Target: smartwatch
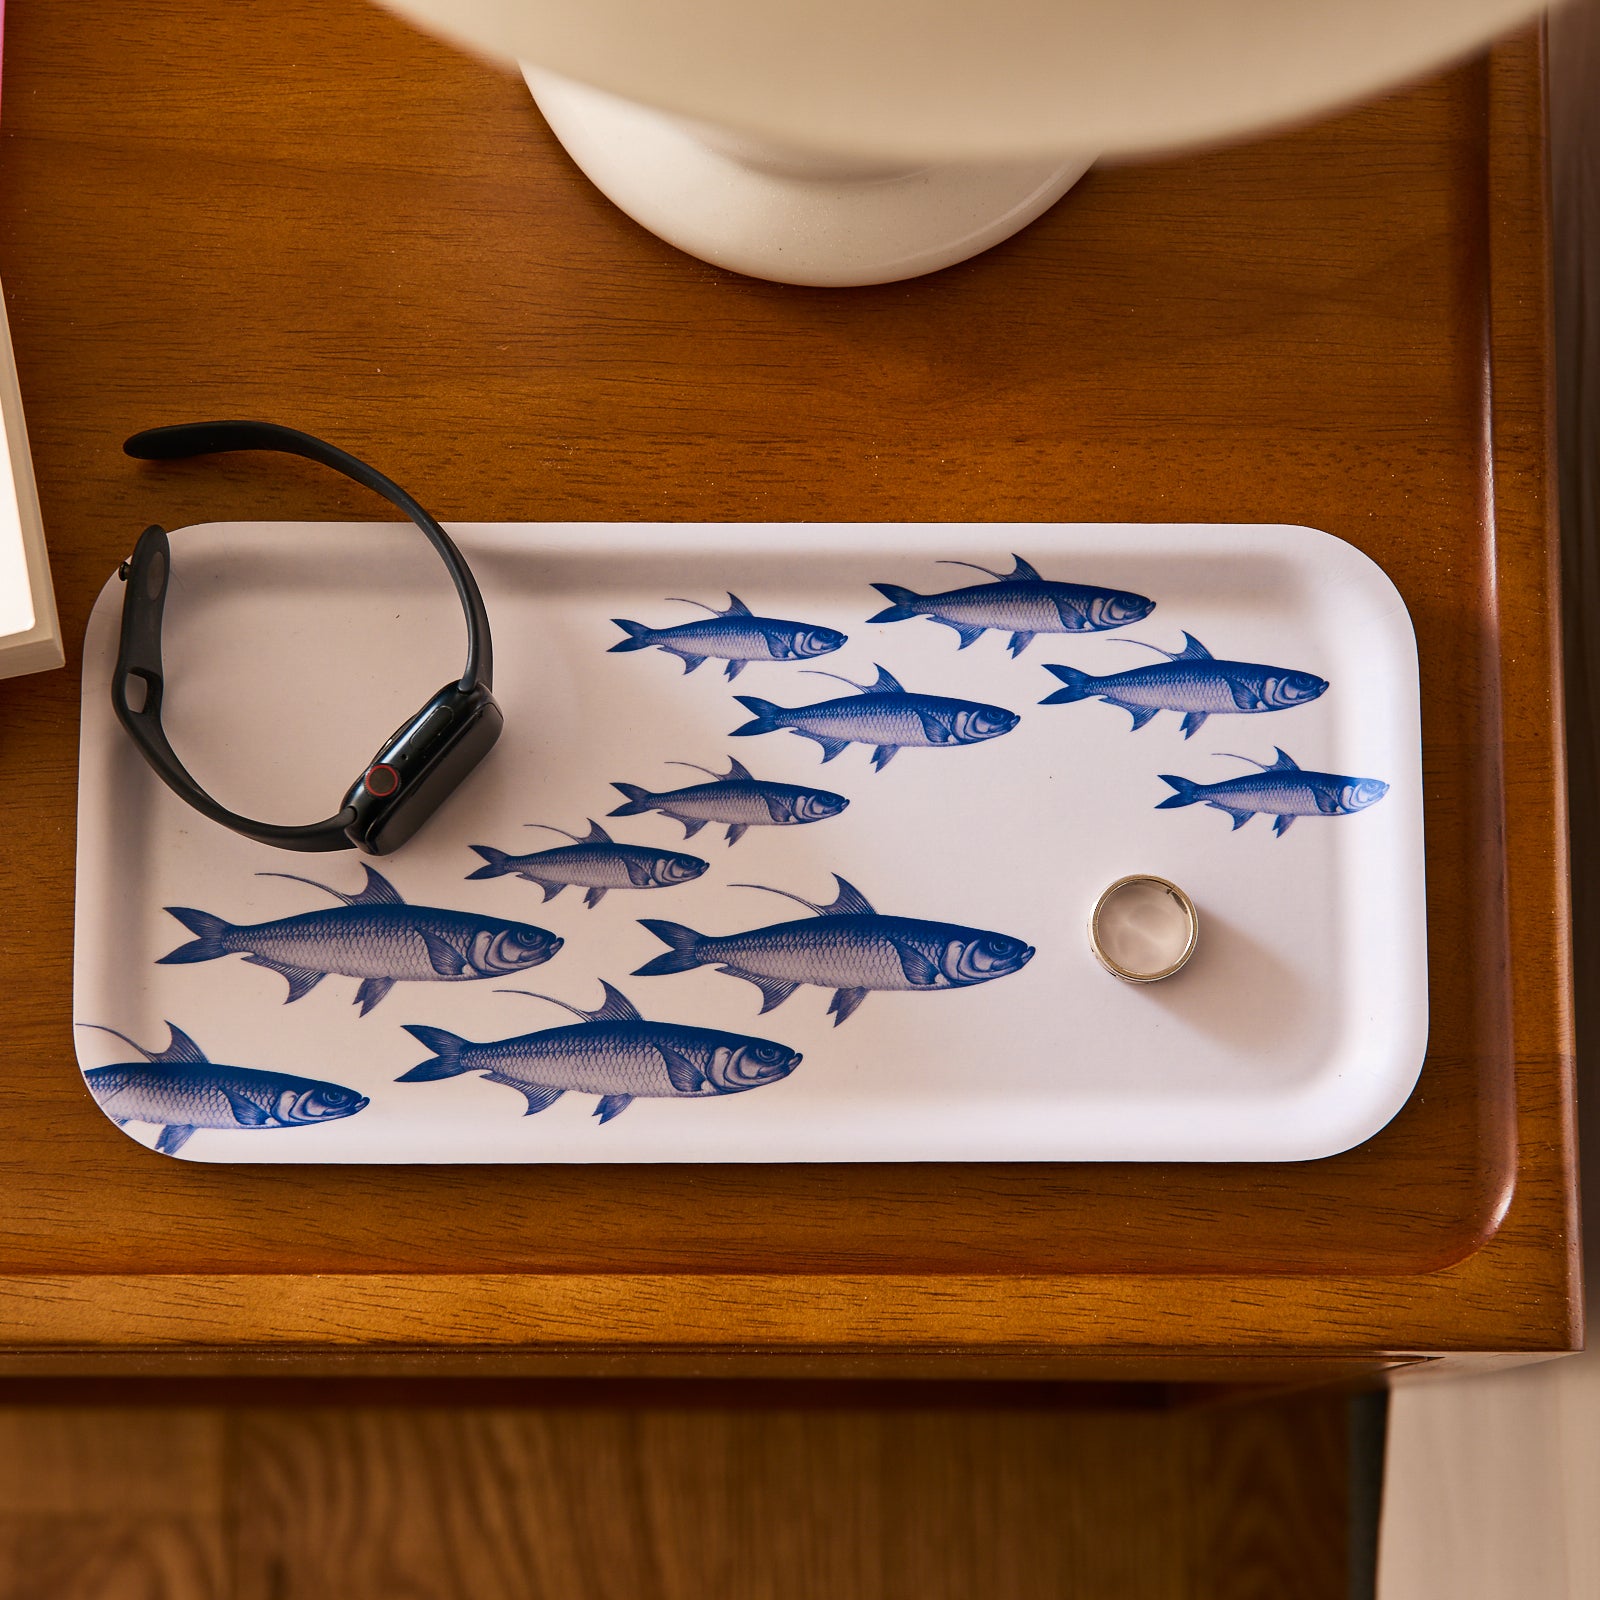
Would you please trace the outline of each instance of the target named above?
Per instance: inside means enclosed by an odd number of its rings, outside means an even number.
[[[484,757],[499,736],[504,718],[492,694],[492,644],[489,622],[479,588],[463,556],[439,523],[393,480],[340,449],[300,430],[260,421],[219,421],[149,429],[126,440],[125,453],[143,460],[168,460],[242,450],[266,450],[298,455],[332,468],[388,499],[418,526],[446,565],[466,615],[468,656],[461,679],[445,685],[385,740],[328,819],[302,825],[280,825],[248,819],[223,807],[195,781],[171,748],[161,722],[163,686],[161,632],[170,568],[170,540],[162,527],[147,527],[119,573],[125,584],[118,655],[112,685],[112,703],[118,718],[149,765],[174,793],[210,820],[258,842],[288,850],[318,852],[355,848],[372,855],[388,854],[407,841]]]

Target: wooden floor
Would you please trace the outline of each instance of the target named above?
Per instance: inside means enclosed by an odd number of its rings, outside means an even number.
[[[217,1404],[190,1385],[134,1393],[136,1404],[0,1404],[0,1600],[657,1600],[1308,1600],[1346,1600],[1347,1487],[1345,1402],[1328,1394],[1172,1408],[1158,1392],[1099,1397],[1049,1389],[700,1387],[518,1391],[461,1387],[368,1395],[298,1389],[290,1405],[236,1390]]]

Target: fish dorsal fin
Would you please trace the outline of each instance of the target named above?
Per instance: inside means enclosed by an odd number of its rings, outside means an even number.
[[[191,1038],[169,1021],[169,1044],[164,1050],[157,1052],[149,1051],[121,1031],[103,1025],[83,1023],[78,1025],[111,1034],[135,1050],[148,1061],[154,1064],[182,1063],[198,1065],[210,1063],[200,1048]]]
[[[366,882],[362,890],[356,895],[347,897],[347,903],[354,905],[386,904],[401,905],[405,903],[402,897],[389,880],[369,865],[365,865]]]
[[[384,904],[402,905],[404,901],[398,892],[388,880],[369,865],[365,865],[366,881],[361,890],[353,894],[347,894],[333,887],[298,875],[270,872],[263,872],[256,875],[282,878],[307,884],[319,888],[350,906]]]
[[[874,909],[862,893],[838,874],[833,874],[839,890],[835,900],[827,904],[814,903],[788,891],[761,885],[741,883],[730,886],[757,889],[783,896],[807,907],[819,916],[858,914],[875,914]]]
[[[831,904],[818,908],[820,915],[875,914],[873,907],[862,893],[840,875],[834,874],[839,892]]]
[[[639,1021],[643,1020],[636,1007],[619,991],[605,980],[601,980],[604,1002],[598,1010],[588,1014],[588,1020],[592,1022],[619,1021]]]
[[[804,669],[807,675],[825,676],[847,684],[863,695],[905,694],[902,686],[882,665],[877,665],[877,679],[871,685],[863,685],[841,675],[817,669]]]
[[[725,779],[734,780],[755,781],[751,773],[737,759],[729,756],[729,771],[724,775]]]
[[[1169,654],[1171,660],[1213,660],[1211,653],[1191,634],[1184,632],[1184,646],[1177,652]]]
[[[753,614],[748,606],[737,596],[729,592],[728,596],[729,604],[727,608],[718,614],[724,616],[749,616]]]
[[[606,981],[602,980],[603,1004],[598,1010],[590,1012],[552,996],[536,992],[517,989],[499,989],[496,993],[520,995],[552,1003],[589,1023],[609,1021],[642,1021],[641,1015],[628,999]]]
[[[152,1062],[173,1063],[208,1064],[208,1059],[201,1048],[183,1031],[168,1021],[169,1043],[165,1050],[149,1057]]]
[[[611,835],[593,818],[587,819],[590,823],[590,832],[577,842],[584,844],[597,843],[613,843]]]
[[[971,562],[943,559],[938,564],[954,565],[979,571],[998,581],[1016,580],[1043,581],[1035,568],[1027,561],[1019,555],[1012,553],[1013,569],[1010,573],[1003,573]]]
[[[526,827],[544,831],[554,831],[577,844],[589,841],[576,834],[555,825],[534,823],[523,824]]]
[[[1278,746],[1275,750],[1275,760],[1271,763],[1266,763],[1252,757],[1234,753],[1218,752],[1224,758],[1241,760],[1256,766],[1265,772],[1282,771],[1300,771],[1299,765]]]

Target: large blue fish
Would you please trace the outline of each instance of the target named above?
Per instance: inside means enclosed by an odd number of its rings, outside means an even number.
[[[628,636],[611,647],[611,654],[656,647],[683,660],[685,674],[694,671],[708,656],[726,661],[726,677],[731,681],[752,661],[786,662],[817,657],[841,648],[847,636],[837,630],[807,623],[757,616],[737,597],[729,593],[729,607],[720,612],[711,607],[701,606],[712,613],[708,619],[657,629],[621,618],[612,619]],[[697,605],[702,603],[684,600],[678,603]]]
[[[470,846],[487,864],[466,876],[470,879],[485,879],[515,874],[541,887],[547,902],[571,884],[586,888],[585,905],[596,907],[610,888],[644,889],[673,886],[693,880],[706,871],[709,864],[701,858],[648,847],[616,843],[601,825],[590,819],[590,832],[584,836],[565,834],[574,844],[518,856],[487,846]]]
[[[1272,712],[1308,703],[1326,691],[1329,682],[1309,672],[1268,665],[1216,659],[1192,635],[1184,633],[1184,647],[1175,653],[1144,645],[1169,658],[1163,663],[1096,677],[1069,666],[1050,664],[1045,668],[1066,685],[1039,702],[1048,706],[1098,697],[1131,713],[1135,732],[1163,709],[1183,713],[1182,727],[1185,738],[1193,737],[1210,715]]]
[[[131,1122],[158,1125],[162,1130],[154,1148],[165,1154],[175,1154],[198,1128],[217,1129],[287,1128],[346,1118],[367,1107],[369,1098],[341,1085],[282,1073],[211,1063],[194,1041],[168,1021],[170,1040],[165,1050],[152,1053],[115,1029],[87,1024],[115,1036],[144,1056],[144,1063],[119,1063],[87,1070],[84,1076],[96,1103],[121,1127]]]
[[[595,1012],[586,1012],[549,996],[540,996],[580,1017],[580,1023],[495,1041],[472,1042],[439,1028],[408,1025],[407,1030],[435,1055],[399,1077],[399,1082],[431,1081],[476,1072],[525,1096],[528,1116],[544,1110],[569,1091],[600,1096],[594,1113],[604,1125],[637,1098],[705,1098],[733,1094],[772,1084],[788,1076],[801,1061],[801,1054],[777,1042],[686,1025],[645,1021],[622,993],[603,981],[604,1004]]]
[[[636,971],[638,976],[676,973],[707,965],[757,986],[763,996],[762,1013],[772,1010],[804,983],[836,990],[829,1010],[840,1025],[872,990],[927,991],[968,987],[1017,972],[1033,957],[1034,948],[1008,935],[947,923],[878,914],[858,889],[836,874],[837,898],[828,905],[816,905],[786,891],[767,889],[808,907],[815,916],[724,936],[706,936],[671,921],[645,920],[641,923],[671,948]]]
[[[657,793],[629,783],[613,783],[628,801],[608,814],[622,817],[655,810],[682,823],[687,840],[709,822],[725,824],[727,844],[736,844],[750,826],[786,826],[806,824],[836,816],[848,806],[847,798],[826,790],[755,779],[742,764],[730,756],[728,773],[720,776],[693,763],[671,762],[710,774],[714,781]]]
[[[1014,568],[1008,575],[966,562],[940,562],[985,572],[993,581],[926,596],[895,584],[872,584],[892,604],[869,619],[872,623],[895,622],[921,616],[953,629],[959,637],[958,649],[966,649],[988,629],[1010,631],[1009,653],[1016,658],[1038,634],[1096,632],[1121,627],[1145,618],[1154,610],[1155,601],[1134,593],[1043,579],[1027,560],[1013,554]]]
[[[195,963],[239,953],[250,963],[281,974],[289,985],[288,1001],[298,1000],[331,972],[362,979],[355,998],[365,1017],[397,981],[462,981],[511,975],[541,964],[561,949],[563,940],[547,930],[518,922],[447,909],[406,905],[390,882],[368,865],[364,889],[352,895],[292,874],[262,873],[312,885],[344,902],[340,907],[254,924],[231,924],[220,916],[186,907],[165,907],[197,937],[160,959],[162,963]]]
[[[1381,780],[1301,769],[1280,747],[1271,765],[1243,756],[1229,757],[1250,762],[1263,770],[1238,778],[1205,785],[1174,775],[1159,775],[1177,792],[1157,804],[1157,809],[1171,809],[1197,804],[1207,805],[1231,815],[1235,831],[1257,813],[1274,815],[1274,835],[1282,836],[1298,816],[1338,816],[1360,812],[1383,798],[1390,786]]]
[[[754,718],[732,731],[734,737],[788,730],[819,743],[823,750],[823,762],[832,760],[853,741],[876,746],[871,764],[880,771],[903,747],[947,748],[985,741],[1011,731],[1021,719],[1008,709],[971,701],[910,693],[880,664],[876,681],[868,687],[840,677],[858,693],[805,706],[786,708],[752,696],[735,696]],[[815,673],[837,679],[837,674]]]

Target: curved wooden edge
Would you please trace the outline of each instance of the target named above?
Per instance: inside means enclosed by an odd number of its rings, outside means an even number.
[[[0,1351],[72,1346],[91,1349],[381,1347],[539,1351],[930,1352],[956,1350],[1063,1356],[1424,1354],[1451,1351],[1558,1351],[1573,1348],[1580,1329],[1559,1277],[1523,1304],[1507,1305],[1499,1265],[1485,1252],[1466,1265],[1422,1280],[1204,1277],[1169,1280],[1117,1275],[1090,1278],[704,1275],[321,1275],[46,1277],[0,1278]]]

